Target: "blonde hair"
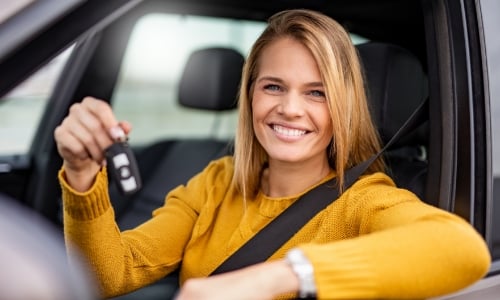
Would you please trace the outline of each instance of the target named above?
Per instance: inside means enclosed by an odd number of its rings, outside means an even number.
[[[326,150],[330,165],[337,173],[337,183],[342,190],[346,170],[369,158],[380,149],[380,140],[369,113],[358,54],[348,34],[341,25],[329,17],[318,12],[301,9],[281,11],[269,18],[267,27],[254,44],[244,65],[239,96],[239,118],[235,142],[233,186],[246,197],[254,197],[259,190],[261,172],[268,158],[267,154],[256,138],[253,130],[251,100],[255,80],[259,71],[259,59],[267,46],[280,38],[289,37],[303,44],[312,54],[318,66],[325,90],[328,107],[332,121],[333,136],[330,145]],[[382,157],[371,165],[367,172],[371,173],[384,170],[385,166]]]

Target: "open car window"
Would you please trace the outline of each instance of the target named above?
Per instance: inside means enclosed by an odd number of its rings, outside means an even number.
[[[191,52],[204,47],[226,47],[233,48],[245,56],[252,44],[265,26],[265,22],[244,21],[220,18],[157,13],[144,16],[136,24],[126,51],[124,61],[112,101],[113,107],[118,117],[130,121],[133,125],[131,136],[131,143],[146,144],[160,138],[169,138],[211,136],[226,138],[233,136],[236,128],[236,111],[219,112],[198,110],[181,107],[177,100],[178,85],[185,64]]]

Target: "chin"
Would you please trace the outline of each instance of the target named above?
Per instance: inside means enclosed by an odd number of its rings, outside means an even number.
[[[309,158],[302,156],[304,155],[290,155],[289,153],[285,155],[281,154],[282,155],[269,155],[269,160],[273,160],[278,162],[287,163],[300,163],[307,160]]]

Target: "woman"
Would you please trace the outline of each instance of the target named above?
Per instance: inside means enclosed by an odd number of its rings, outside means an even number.
[[[314,296],[325,299],[396,298],[425,298],[456,291],[481,278],[488,270],[490,257],[485,243],[469,224],[455,215],[423,203],[411,192],[397,188],[384,171],[382,158],[372,164],[364,175],[334,202],[309,221],[306,225],[266,261],[243,269],[206,278],[221,263],[274,218],[307,191],[335,176],[341,187],[347,169],[365,160],[380,149],[377,134],[369,116],[358,57],[348,35],[335,21],[319,13],[306,10],[292,10],[279,13],[270,18],[268,27],[255,43],[244,67],[239,100],[240,113],[234,157],[225,157],[211,163],[185,185],[172,190],[167,196],[164,206],[156,210],[150,220],[130,231],[118,232],[107,190],[106,168],[102,166],[104,149],[111,145],[118,127],[129,133],[131,125],[116,120],[109,106],[100,100],[88,98],[72,107],[68,116],[55,132],[58,149],[64,161],[59,177],[63,190],[65,234],[70,252],[76,247],[87,256],[96,273],[104,295],[110,296],[128,292],[146,285],[179,268],[182,287],[177,299],[272,299],[277,297]]]

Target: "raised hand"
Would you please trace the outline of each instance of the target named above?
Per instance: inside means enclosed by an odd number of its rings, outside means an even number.
[[[58,127],[54,130],[54,135],[58,151],[64,161],[66,179],[71,186],[76,190],[82,192],[88,190],[92,184],[97,173],[105,160],[105,149],[109,147],[121,134],[128,134],[131,129],[130,123],[122,122],[118,122],[109,104],[104,101],[90,97],[85,97],[82,102],[72,105],[68,115]]]

